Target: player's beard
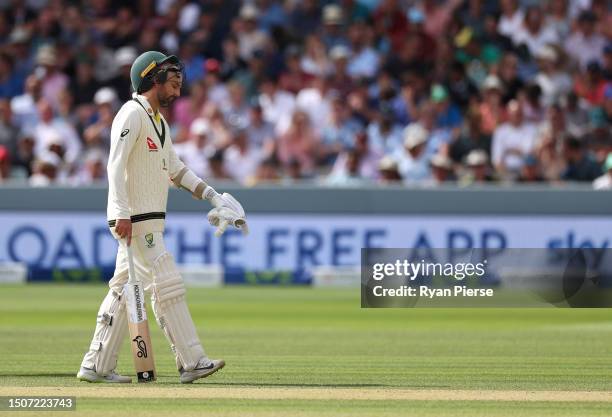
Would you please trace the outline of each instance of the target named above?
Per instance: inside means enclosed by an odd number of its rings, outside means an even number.
[[[172,95],[168,96],[163,96],[162,94],[158,93],[158,100],[161,108],[162,107],[169,107],[176,98],[177,97]]]

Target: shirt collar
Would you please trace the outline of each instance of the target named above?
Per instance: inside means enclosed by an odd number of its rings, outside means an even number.
[[[148,100],[145,96],[137,94],[135,91],[132,95],[133,98],[138,100],[146,110],[149,115],[152,116],[157,116],[153,110]]]

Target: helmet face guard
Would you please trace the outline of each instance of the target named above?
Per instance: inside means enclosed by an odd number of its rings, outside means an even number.
[[[141,93],[150,89],[155,83],[162,84],[168,80],[168,73],[176,73],[181,75],[183,80],[185,77],[185,72],[183,64],[176,56],[172,55],[159,62],[155,63],[151,68],[147,68],[143,71],[142,80],[138,89],[137,93]]]

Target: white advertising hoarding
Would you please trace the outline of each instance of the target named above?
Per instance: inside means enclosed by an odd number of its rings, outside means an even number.
[[[359,264],[361,247],[501,248],[591,247],[605,248],[610,246],[612,235],[612,218],[605,216],[484,216],[314,215],[249,215],[250,235],[246,237],[237,232],[229,232],[220,238],[216,238],[204,215],[188,213],[169,213],[167,220],[166,245],[180,264],[219,264],[226,268],[243,268],[249,270],[281,269],[286,270],[308,269],[317,265],[351,266]],[[60,213],[54,212],[0,212],[0,262],[21,262],[47,268],[83,268],[114,265],[117,244],[108,231],[103,213],[81,212]]]

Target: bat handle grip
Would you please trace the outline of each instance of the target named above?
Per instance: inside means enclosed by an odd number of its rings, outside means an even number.
[[[127,245],[127,241],[126,244],[127,251],[128,265],[128,282],[133,283],[137,281],[135,271],[134,263],[133,258],[133,254],[131,245]]]

